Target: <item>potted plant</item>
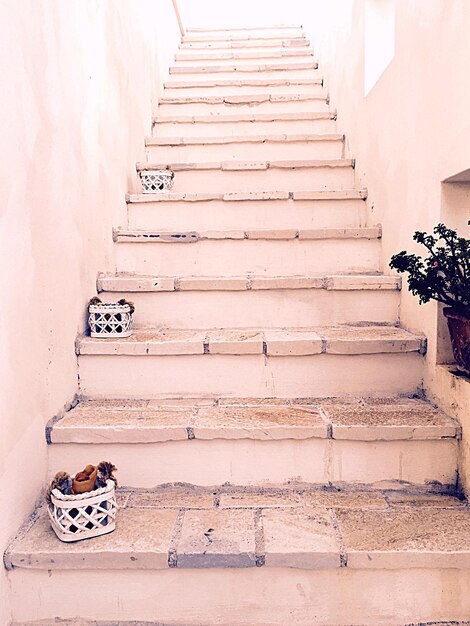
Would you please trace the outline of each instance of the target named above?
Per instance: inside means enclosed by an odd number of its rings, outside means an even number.
[[[466,370],[470,372],[470,240],[458,236],[456,231],[448,228],[443,224],[438,224],[433,230],[433,235],[419,231],[415,232],[413,239],[427,249],[427,256],[423,257],[403,251],[391,257],[390,267],[401,273],[408,272],[408,286],[411,292],[419,297],[420,305],[433,299],[446,305],[443,311],[447,319],[455,361]]]

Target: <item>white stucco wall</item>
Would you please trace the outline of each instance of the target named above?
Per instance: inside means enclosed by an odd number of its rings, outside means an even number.
[[[45,423],[73,397],[77,389],[77,373],[74,343],[77,333],[84,328],[86,300],[95,294],[96,272],[110,268],[112,249],[111,227],[124,222],[126,192],[136,184],[135,162],[144,158],[144,136],[150,132],[152,104],[156,105],[164,74],[180,37],[170,0],[2,0],[0,11],[1,140],[0,181],[0,282],[2,298],[0,332],[0,551],[4,550],[9,537],[30,512],[45,480],[46,460]],[[0,624],[8,624],[7,588],[4,573],[0,572]]]
[[[468,37],[470,25],[470,4],[464,0],[393,0],[393,8],[388,0],[316,0],[304,4],[305,12],[304,26],[311,35],[331,97],[332,106],[337,107],[339,128],[347,134],[347,153],[356,159],[357,184],[368,187],[369,224],[381,223],[383,227],[383,268],[386,273],[391,255],[403,249],[413,250],[412,234],[416,230],[430,230],[440,221],[459,230],[463,236],[470,237],[470,185],[442,184],[445,179],[470,168],[468,138],[470,134],[470,83],[467,79],[470,56]],[[424,333],[428,339],[425,384],[427,393],[462,421],[464,434],[461,474],[465,486],[470,484],[469,446],[466,433],[470,426],[469,383],[456,382],[436,366],[450,357],[448,334],[437,305],[433,303],[422,306],[404,287],[401,299],[401,323],[407,328]],[[383,49],[383,40],[377,39],[377,55],[381,63],[373,82],[365,75],[370,67],[365,54],[374,55],[370,31],[371,3],[387,5],[389,23],[378,20],[377,29],[394,33],[393,55],[389,43]],[[370,88],[364,96],[364,85]]]

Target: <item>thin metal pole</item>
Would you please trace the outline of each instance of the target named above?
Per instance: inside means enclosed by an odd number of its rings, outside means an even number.
[[[185,32],[181,18],[177,3],[177,0],[172,0],[173,5],[177,20],[180,32],[182,37],[184,37],[185,33]]]

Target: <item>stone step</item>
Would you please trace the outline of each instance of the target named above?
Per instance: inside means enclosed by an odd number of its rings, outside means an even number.
[[[267,396],[286,397],[310,396],[321,397],[344,394],[406,394],[416,392],[422,382],[424,340],[403,330],[388,326],[339,326],[334,328],[239,330],[136,330],[129,339],[107,340],[82,337],[77,341],[81,394],[96,398],[153,398],[175,396],[236,396],[263,397]]]
[[[225,71],[225,67],[235,67],[235,72],[246,67],[254,67],[260,69],[250,69],[247,71],[263,71],[267,68],[288,64],[294,66],[285,69],[318,69],[318,63],[313,56],[313,52],[307,48],[295,50],[284,50],[280,47],[278,52],[265,52],[262,50],[250,52],[232,52],[215,55],[213,53],[208,55],[201,55],[206,58],[199,59],[196,57],[201,56],[190,52],[183,55],[187,58],[180,60],[176,54],[174,63],[170,68],[170,74],[179,73],[191,73],[190,68],[197,67],[197,73],[203,73],[210,72],[212,67],[217,67],[216,71]],[[185,69],[179,72],[180,67]]]
[[[284,77],[279,79],[271,77],[262,79],[255,77],[251,77],[243,79],[222,79],[218,76],[212,79],[180,80],[172,79],[166,82],[164,92],[165,96],[219,96],[232,95],[236,93],[240,95],[264,94],[268,91],[270,95],[294,95],[302,91],[303,93],[315,95],[323,94],[323,78],[304,78],[294,79]]]
[[[67,620],[81,616],[87,619],[111,620],[111,624],[134,619],[189,626],[227,624],[232,626],[297,624],[303,626],[314,624],[391,624],[443,620],[467,620],[470,614],[470,511],[456,498],[404,492],[332,491],[289,488],[275,490],[251,491],[220,487],[210,490],[171,486],[150,491],[122,493],[117,529],[112,534],[74,544],[61,544],[53,535],[43,507],[10,545],[6,555],[14,621],[43,620],[53,625],[56,614]],[[355,600],[338,602],[338,597]]]
[[[139,621],[139,622],[124,620],[113,620],[111,624],[109,621],[84,620],[80,618],[63,619],[59,618],[53,618],[45,620],[40,620],[16,622],[11,623],[11,626],[162,626],[162,624],[152,621]],[[438,622],[406,623],[394,624],[391,626],[470,626],[470,622],[466,621]],[[187,621],[185,624],[173,622],[170,626],[188,626]],[[234,626],[222,623],[218,621],[218,626]],[[327,624],[321,624],[317,626],[331,626]]]
[[[290,72],[302,72],[306,70],[318,70],[318,62],[312,60],[300,61],[296,60],[288,62],[283,62],[274,60],[272,63],[255,63],[248,61],[237,60],[237,62],[216,64],[215,63],[193,64],[186,65],[182,64],[177,64],[169,67],[169,75],[178,75],[187,74],[191,75],[200,74],[238,74],[263,74]]]
[[[221,27],[222,28],[190,27],[186,28],[186,32],[191,33],[221,33],[219,32],[228,33],[241,32],[264,31],[270,32],[278,30],[282,32],[286,30],[298,29],[302,29],[302,25],[296,24],[281,24],[277,25],[273,25],[232,27],[231,28]]]
[[[244,119],[228,121],[221,117],[233,118],[233,116],[217,116],[217,119],[198,119],[194,121],[184,120],[182,115],[178,116],[178,121],[171,121],[167,118],[161,119],[153,125],[153,134],[160,137],[187,136],[191,137],[218,136],[222,135],[247,136],[267,134],[267,135],[316,134],[337,134],[337,127],[335,115],[326,111],[314,113],[297,115],[301,112],[294,112],[281,116],[270,116],[274,119],[262,119],[263,113],[259,113],[248,116]]]
[[[222,80],[234,80],[234,73],[238,80],[250,79],[256,76],[256,80],[283,79],[288,81],[292,81],[303,78],[317,79],[322,77],[318,69],[314,66],[317,64],[312,62],[300,68],[300,62],[298,68],[293,67],[295,64],[280,64],[267,66],[263,69],[256,69],[256,66],[234,66],[226,65],[221,67],[211,66],[198,68],[194,67],[171,67],[170,76],[180,77],[181,76],[187,76],[189,80],[196,80],[200,76],[205,75],[209,78],[216,78]]]
[[[153,273],[157,271],[163,275],[177,275],[228,276],[252,273],[269,276],[333,273],[367,273],[380,271],[380,229],[376,227],[355,229],[349,228],[300,230],[293,228],[283,230],[189,231],[115,231],[114,238],[118,244],[115,249],[116,271],[121,272]]]
[[[266,330],[250,329],[177,330],[164,328],[156,329],[136,329],[129,338],[97,339],[82,335],[77,341],[77,355],[130,355],[134,356],[211,355],[221,354],[238,355],[263,354],[270,357],[317,355],[322,354],[351,355],[389,353],[424,352],[426,343],[423,338],[396,327],[383,325],[375,326],[361,326],[342,325],[334,327],[306,328],[292,330],[284,328]]]
[[[294,222],[299,229],[330,228],[358,228],[364,224],[366,207],[364,200],[367,194],[366,190],[341,192],[336,190],[328,192],[262,192],[235,193],[227,194],[205,193],[179,194],[172,192],[168,194],[131,194],[127,196],[128,208],[129,228],[134,229],[152,230],[158,228],[170,231],[186,230],[189,226],[196,231],[208,229],[217,230],[239,230],[240,224],[245,224],[248,229],[290,229]]]
[[[159,102],[158,114],[165,117],[172,116],[178,117],[182,114],[191,115],[206,115],[242,113],[269,113],[273,115],[277,112],[281,113],[301,113],[310,112],[315,113],[328,112],[327,96],[323,94],[285,94],[281,95],[259,94],[248,94],[240,96],[233,94],[227,94],[227,96],[204,96],[162,97]]]
[[[127,274],[105,276],[98,277],[98,289],[103,300],[112,302],[124,298],[132,300],[136,306],[134,321],[136,328],[155,327],[159,325],[181,329],[199,328],[206,324],[211,327],[281,327],[299,328],[311,325],[340,324],[358,324],[362,322],[396,324],[398,320],[399,280],[392,276],[364,275],[267,277],[261,276],[199,277],[185,276],[181,277],[139,276]]]
[[[204,160],[279,159],[329,159],[342,158],[344,151],[344,137],[340,134],[320,134],[252,135],[242,135],[184,136],[179,135],[166,137],[156,136],[146,138],[147,156],[149,161],[160,161],[178,162],[191,160]]]
[[[98,454],[113,461],[119,469],[119,484],[130,487],[151,488],[158,484],[189,482],[209,486],[215,484],[269,485],[292,481],[333,485],[357,484],[402,486],[405,482],[420,486],[438,484],[440,489],[452,489],[456,482],[458,441],[461,433],[456,423],[426,402],[401,398],[345,400],[274,400],[222,399],[82,401],[62,418],[48,426],[50,477],[74,463],[74,471],[84,466]]]
[[[305,35],[301,25],[294,25],[286,26],[282,25],[277,27],[250,27],[210,29],[186,29],[186,33],[191,36],[208,38],[214,36],[219,37],[224,34],[228,39],[233,38],[241,38],[261,36],[262,37],[268,36],[289,37],[301,37]]]
[[[337,125],[335,117],[327,111],[323,111],[316,114],[309,115],[310,119],[303,115],[304,119],[295,112],[283,119],[275,120],[255,120],[251,122],[247,119],[236,122],[231,122],[220,119],[209,120],[199,124],[192,122],[161,122],[153,125],[152,132],[154,136],[165,138],[177,136],[190,137],[201,137],[206,138],[223,136],[232,137],[235,131],[237,137],[250,137],[254,135],[271,135],[279,133],[284,135],[299,134],[337,134]]]
[[[215,123],[224,124],[228,123],[235,124],[242,122],[269,122],[292,121],[303,121],[332,120],[336,120],[336,113],[328,111],[323,112],[301,111],[292,112],[274,111],[260,113],[256,112],[251,112],[247,113],[239,112],[223,114],[215,114],[187,115],[183,114],[170,116],[160,115],[154,117],[153,124],[156,125],[173,123],[192,124],[211,124]]]
[[[280,36],[274,39],[248,39],[228,40],[224,39],[199,42],[193,41],[184,41],[179,46],[179,50],[225,50],[229,49],[233,50],[242,49],[254,49],[278,47],[288,49],[310,47],[310,41],[304,37],[292,38],[284,38]]]
[[[169,165],[175,173],[171,192],[176,193],[190,190],[195,193],[207,191],[209,185],[212,193],[222,193],[228,190],[233,192],[249,190],[262,192],[273,187],[281,181],[289,190],[305,190],[311,188],[338,190],[354,188],[354,161],[350,159],[334,159],[302,160],[296,159],[279,161],[232,161],[177,163],[137,163],[137,171],[148,170],[163,170]]]
[[[209,34],[191,34],[183,36],[182,41],[182,45],[187,43],[192,44],[206,43],[206,45],[230,42],[234,42],[238,45],[241,43],[249,43],[252,45],[257,45],[265,42],[282,41],[286,46],[297,45],[301,45],[306,41],[305,34],[301,31],[296,30],[294,33],[284,32],[271,32],[262,34],[254,32],[250,33],[242,32],[229,32]]]
[[[309,48],[298,48],[288,49],[280,46],[267,48],[239,50],[220,50],[206,51],[192,50],[175,53],[175,62],[214,61],[239,60],[266,59],[273,60],[298,58],[303,57],[307,58],[313,56],[313,51]]]
[[[161,97],[159,101],[159,106],[170,105],[206,104],[211,105],[224,104],[228,109],[236,110],[244,106],[255,106],[266,103],[286,105],[291,102],[320,101],[326,100],[327,96],[321,93],[317,94],[300,93],[294,94],[278,95],[266,93],[262,94],[252,94],[240,95],[233,93],[228,95],[182,96],[178,95]]]
[[[10,626],[162,626],[161,622],[142,622],[115,620],[111,622],[107,622],[92,620],[84,620],[79,617],[64,620],[58,617],[45,620],[21,622],[12,622]],[[470,622],[457,622],[453,620],[452,622],[434,622],[406,623],[402,622],[399,624],[396,623],[392,626],[470,626]],[[187,622],[183,624],[180,622],[172,622],[171,626],[188,626]],[[224,624],[219,621],[217,626],[234,626],[229,624]],[[320,624],[316,626],[330,626],[330,624]]]

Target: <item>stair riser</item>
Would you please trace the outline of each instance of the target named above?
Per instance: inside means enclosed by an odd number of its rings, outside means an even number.
[[[171,231],[183,230],[190,228],[200,232],[205,229],[218,230],[238,230],[243,223],[244,228],[259,229],[280,229],[291,228],[294,223],[298,229],[359,227],[364,224],[366,206],[363,200],[331,201],[299,201],[222,202],[218,201],[193,203],[185,202],[128,204],[129,228],[142,229],[161,229]]]
[[[379,271],[380,244],[378,240],[349,240],[280,241],[274,240],[206,240],[195,243],[122,243],[116,245],[116,259],[117,271],[167,275],[184,275],[227,276],[251,273],[258,274],[265,273],[270,276],[330,273]]]
[[[180,329],[234,327],[232,328],[307,327],[315,325],[352,324],[364,321],[393,324],[397,323],[399,295],[399,291],[331,291],[311,289],[295,290],[205,291],[190,291],[147,293],[122,293],[110,292],[101,294],[102,301],[116,301],[123,297],[132,300],[136,306],[134,318],[136,327],[166,327]]]
[[[270,59],[274,62],[293,60],[308,60],[312,58],[313,53],[310,48],[304,47],[290,49],[279,46],[272,46],[270,47],[255,48],[244,50],[232,50],[228,49],[210,50],[181,50],[174,55],[175,62],[189,63],[201,61],[208,62],[218,62],[258,60],[262,59],[263,63],[266,59]]]
[[[294,623],[298,626],[359,624],[373,626],[446,620],[468,620],[470,616],[470,569],[394,569],[390,570],[339,568],[314,571],[291,568],[203,569],[177,569],[151,570],[54,571],[17,569],[8,574],[11,584],[14,619],[18,621],[32,619],[51,619],[51,626],[55,615],[72,618],[78,615],[101,620],[150,620],[183,626],[221,626],[283,626]]]
[[[229,483],[236,485],[274,485],[295,481],[319,484],[358,483],[372,485],[381,481],[404,481],[417,485],[424,485],[434,481],[447,485],[455,485],[457,462],[457,444],[456,440],[420,441],[392,441],[370,442],[319,439],[263,441],[214,439],[209,441],[199,440],[174,441],[154,443],[107,443],[103,432],[103,443],[97,444],[77,443],[55,444],[49,448],[49,480],[65,467],[70,467],[71,458],[76,470],[86,466],[90,461],[103,457],[110,458],[119,469],[120,486],[139,488],[152,488],[165,483],[183,482],[204,486]]]
[[[262,71],[249,71],[244,68],[240,68],[236,70],[230,69],[226,71],[211,71],[210,67],[207,71],[197,72],[192,72],[194,71],[170,73],[170,80],[230,80],[242,80],[246,79],[251,80],[264,80],[279,79],[287,81],[292,81],[296,79],[322,79],[321,70],[313,68],[292,69],[288,68],[284,69],[269,69]]]
[[[264,191],[268,189],[285,190],[291,191],[312,189],[345,190],[354,188],[354,170],[350,167],[318,167],[314,168],[285,169],[276,168],[261,170],[185,170],[175,172],[172,193],[187,192],[193,193],[210,191],[215,193],[240,192],[250,189],[250,191]]]
[[[222,115],[226,114],[231,115],[241,113],[241,114],[264,113],[280,112],[284,113],[295,112],[326,112],[330,109],[324,99],[318,99],[316,100],[304,100],[280,102],[268,102],[246,104],[206,103],[197,103],[160,104],[158,108],[158,114],[165,115],[197,115],[201,114],[205,115],[218,114]]]
[[[269,48],[296,49],[310,46],[309,40],[302,38],[287,39],[280,37],[276,39],[266,39],[230,41],[222,40],[215,42],[184,42],[180,44],[179,51],[198,50],[235,50],[239,49],[243,50],[250,49],[258,50],[259,49]]]
[[[229,136],[248,136],[264,134],[306,134],[337,133],[336,120],[324,119],[318,120],[286,120],[264,121],[213,122],[197,123],[185,122],[181,123],[159,123],[154,125],[153,136],[166,137],[182,136],[186,137]]]
[[[235,65],[239,66],[259,64],[266,65],[272,65],[282,63],[309,63],[315,61],[311,50],[307,49],[301,51],[295,51],[295,56],[291,55],[284,55],[267,52],[263,52],[251,53],[246,57],[222,58],[212,54],[210,58],[205,58],[201,59],[199,54],[192,54],[190,59],[186,58],[180,59],[176,58],[171,68],[175,68],[193,66],[197,67],[202,66],[214,66]]]
[[[190,87],[171,87],[171,82],[166,82],[164,95],[169,97],[200,96],[220,96],[237,94],[241,95],[266,94],[279,95],[304,93],[314,95],[321,95],[325,92],[321,84],[289,84],[273,85],[269,84],[265,85],[234,85],[210,86],[206,85]],[[202,77],[201,80],[208,81],[207,78]],[[234,80],[238,80],[237,76]]]
[[[186,34],[183,38],[182,45],[187,44],[196,44],[200,43],[213,44],[229,42],[237,43],[242,42],[259,43],[277,41],[301,43],[305,40],[305,35],[301,29],[297,28],[298,29],[284,30],[281,32],[266,32],[266,30],[254,31],[217,32]]]
[[[147,162],[152,163],[171,163],[176,162],[241,160],[248,159],[252,160],[330,159],[341,158],[343,153],[343,143],[340,139],[336,141],[288,142],[242,143],[212,144],[201,144],[182,146],[147,146]]]
[[[368,355],[326,355],[275,357],[256,355],[233,356],[227,355],[139,356],[79,356],[80,390],[84,395],[96,398],[134,398],[231,396],[236,397],[322,397],[355,394],[360,395],[414,393],[420,385],[422,378],[422,358],[418,353],[394,354],[379,353]]]
[[[209,41],[232,41],[240,39],[248,39],[259,38],[263,40],[267,40],[279,37],[284,39],[295,38],[303,38],[305,34],[300,26],[291,26],[293,27],[273,28],[255,28],[251,29],[245,28],[241,28],[240,30],[232,29],[218,30],[220,29],[209,29],[202,31],[195,31],[191,30],[183,37],[183,42],[200,41],[200,40]]]

